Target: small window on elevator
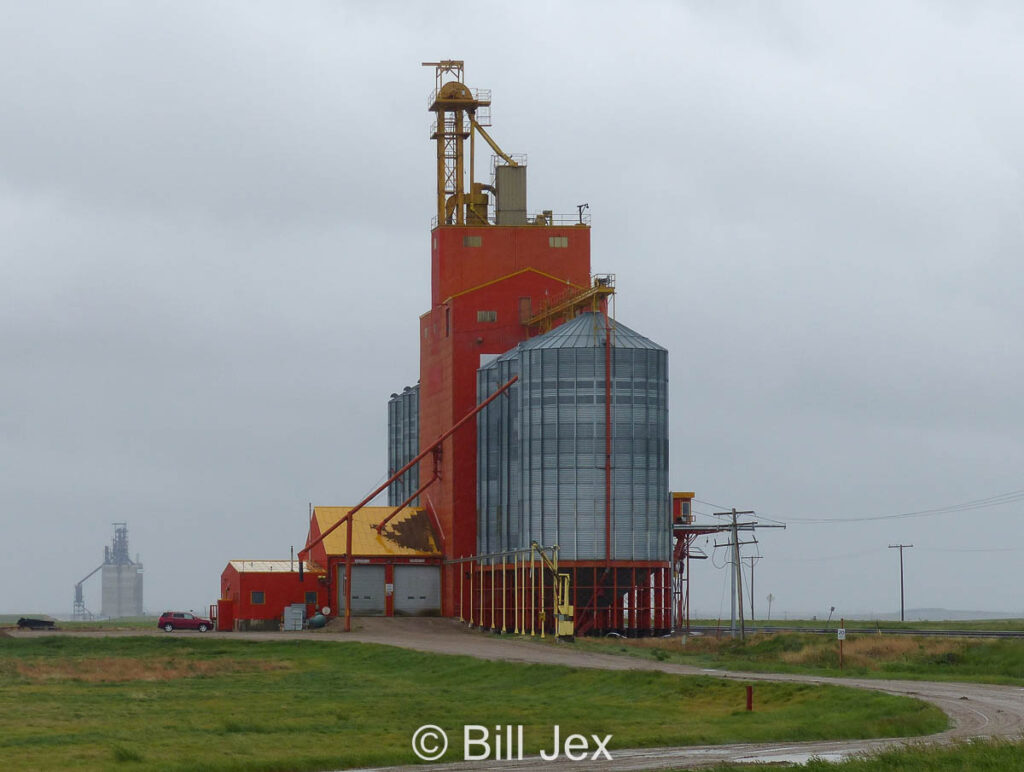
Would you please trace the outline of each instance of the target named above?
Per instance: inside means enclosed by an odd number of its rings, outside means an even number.
[[[568,248],[568,236],[550,236],[549,239],[549,246],[553,248]]]
[[[496,311],[492,310],[477,310],[477,319],[478,323],[491,323],[496,322],[497,316]]]
[[[450,336],[451,324],[451,311],[450,307],[445,307],[445,335],[446,337]]]
[[[482,247],[482,237],[477,235],[478,236],[472,236],[468,235],[463,237],[463,247]]]

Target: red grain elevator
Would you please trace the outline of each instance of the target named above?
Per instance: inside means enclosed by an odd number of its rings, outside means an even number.
[[[483,129],[489,123],[490,91],[469,89],[463,81],[463,63],[455,60],[430,64],[436,68],[436,85],[428,108],[437,116],[431,136],[437,146],[437,212],[431,233],[431,309],[420,317],[420,437],[427,441],[438,437],[477,405],[476,372],[487,356],[501,355],[529,336],[531,317],[557,299],[586,290],[591,285],[590,229],[581,210],[575,217],[556,218],[549,210],[530,216],[526,204],[526,168],[523,157],[507,156]],[[440,480],[425,491],[421,503],[433,511],[443,532],[445,558],[458,558],[475,554],[477,545],[476,475],[477,439],[473,425],[466,425],[454,435],[440,457]],[[491,185],[475,182],[475,144],[481,138],[496,152]],[[443,613],[453,614],[455,581],[444,581]],[[435,461],[429,457],[420,463],[420,481],[431,479]],[[468,164],[469,187],[464,182]]]
[[[506,154],[488,134],[490,91],[469,88],[464,82],[463,61],[449,60],[424,64],[435,68],[436,84],[428,105],[436,117],[430,136],[436,146],[436,213],[430,233],[431,286],[430,309],[420,317],[420,369],[418,385],[393,394],[389,409],[389,505],[424,507],[435,526],[445,562],[442,575],[442,614],[505,630],[508,609],[527,596],[516,587],[516,555],[530,549],[529,542],[494,541],[489,530],[478,531],[480,518],[507,517],[511,502],[498,503],[478,486],[479,417],[470,415],[494,399],[530,401],[518,387],[508,392],[519,376],[480,389],[484,372],[529,348],[563,348],[542,361],[576,361],[602,362],[595,373],[579,378],[574,398],[593,423],[584,451],[572,459],[587,498],[579,508],[588,546],[566,550],[566,571],[558,573],[571,595],[558,602],[570,613],[573,606],[585,611],[581,632],[631,628],[658,631],[669,627],[670,594],[668,544],[671,525],[667,480],[667,370],[666,350],[612,320],[608,305],[614,290],[614,275],[591,275],[589,216],[583,203],[570,215],[528,211],[525,157]],[[526,531],[556,552],[559,537],[575,539],[571,524],[577,514],[569,487],[545,484],[544,518],[557,497],[561,530],[550,531],[551,519]],[[522,427],[558,424],[549,431],[556,435],[565,417],[547,409],[550,400],[560,400],[547,380],[538,383],[534,371],[530,394],[544,392],[544,403]],[[554,584],[546,591],[543,582],[535,590],[538,615],[554,629]],[[493,152],[489,183],[477,182],[476,143],[485,142]],[[634,522],[640,535],[653,533],[657,544],[646,551],[631,549]],[[656,394],[645,372],[648,361],[659,363]],[[416,474],[398,475],[417,453],[424,454]],[[564,459],[544,449],[544,461],[562,469]],[[558,390],[579,374],[559,372],[555,377]],[[560,342],[554,329],[575,319]],[[632,463],[633,447],[650,465]],[[505,439],[517,448],[519,428]],[[448,441],[437,441],[458,425]]]

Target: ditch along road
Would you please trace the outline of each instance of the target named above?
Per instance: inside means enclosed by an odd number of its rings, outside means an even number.
[[[468,628],[456,620],[433,618],[357,618],[351,633],[337,632],[336,621],[322,631],[295,633],[200,633],[180,632],[171,635],[277,640],[293,638],[386,644],[431,653],[471,656],[482,659],[600,669],[653,671],[690,676],[710,676],[750,684],[768,681],[839,685],[914,697],[934,704],[950,717],[950,728],[945,732],[924,737],[856,740],[742,744],[631,749],[609,748],[613,759],[581,762],[577,768],[592,770],[658,770],[696,768],[725,763],[768,763],[801,762],[816,756],[835,760],[899,745],[942,744],[977,738],[1020,739],[1024,734],[1024,691],[1023,687],[941,682],[835,678],[805,675],[733,672],[660,662],[620,655],[580,651],[570,644],[506,637]],[[521,761],[487,761],[387,767],[388,772],[435,770],[551,770],[552,763],[530,756]],[[168,635],[156,629],[149,631],[76,632],[71,635],[92,636]],[[62,634],[59,630],[51,632],[9,632],[11,636],[22,637]],[[462,737],[452,737],[456,745]]]

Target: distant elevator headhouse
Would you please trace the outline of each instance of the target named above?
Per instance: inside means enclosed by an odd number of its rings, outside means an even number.
[[[591,275],[589,215],[586,204],[573,204],[568,215],[528,207],[525,156],[506,153],[489,133],[491,92],[466,86],[462,60],[423,63],[436,71],[428,110],[435,116],[429,133],[436,149],[436,210],[430,234],[431,283],[429,309],[419,317],[419,385],[393,394],[389,406],[388,469],[393,474],[421,453],[427,453],[414,469],[390,484],[389,505],[407,502],[424,507],[438,535],[444,557],[441,603],[443,614],[493,623],[497,604],[512,607],[514,590],[504,587],[515,575],[508,550],[529,550],[532,542],[559,550],[570,598],[560,597],[561,608],[576,607],[577,632],[670,627],[671,590],[667,418],[667,350],[613,320],[608,308],[615,291],[615,275]],[[489,159],[486,182],[478,182],[477,146],[482,139]],[[500,390],[500,394],[471,421],[469,413]]]
[[[104,547],[104,562],[75,584],[73,619],[92,619],[94,615],[85,606],[83,586],[90,577],[100,571],[102,580],[101,615],[110,618],[141,616],[143,612],[143,566],[137,557],[134,562],[129,555],[127,523],[113,523],[114,533],[111,545]]]

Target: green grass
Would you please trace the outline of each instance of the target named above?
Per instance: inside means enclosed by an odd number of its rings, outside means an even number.
[[[948,747],[911,747],[896,749],[836,763],[820,760],[812,760],[804,766],[788,765],[774,768],[797,768],[814,772],[891,772],[896,769],[902,772],[1003,772],[1024,768],[1024,744],[1001,741],[972,741]],[[714,772],[750,772],[750,765],[721,765],[713,768]]]
[[[706,668],[761,672],[774,672],[867,678],[876,677],[1024,685],[1024,640],[1003,639],[934,638],[911,636],[888,636],[849,632],[844,645],[844,669],[839,671],[839,644],[834,637],[799,633],[760,634],[750,636],[745,640],[697,636],[656,639],[579,639],[576,645],[586,650],[611,652]]]
[[[72,621],[61,621],[57,623],[58,627],[63,630],[72,631],[106,630],[125,630],[156,629],[159,616],[142,616],[140,617],[129,617],[113,619]]]
[[[71,631],[108,630],[134,630],[156,628],[158,616],[142,616],[112,619],[72,621],[64,620],[54,620],[58,629]],[[15,626],[19,618],[24,617],[47,619],[54,619],[48,615],[42,614],[7,614],[0,616],[0,627]]]
[[[913,621],[905,622],[886,620],[848,619],[844,622],[847,630],[875,631],[879,629],[912,630],[1004,631],[1024,631],[1024,618],[973,620],[961,620]],[[746,621],[746,628],[771,627],[783,627],[820,629],[825,628],[834,629],[840,627],[840,619],[834,617],[830,620],[822,619],[815,620],[801,619],[785,620],[781,619]],[[729,620],[703,619],[691,620],[690,624],[696,627],[719,626],[729,627]]]
[[[5,769],[91,768],[303,770],[414,763],[409,743],[414,730],[423,723],[436,723],[454,734],[447,760],[461,758],[461,726],[524,724],[527,752],[540,750],[557,722],[564,733],[614,734],[610,748],[738,742],[757,742],[915,735],[942,731],[948,720],[937,708],[912,699],[837,687],[790,684],[756,684],[754,713],[745,712],[743,683],[638,671],[605,671],[485,661],[464,657],[435,655],[376,645],[302,640],[253,641],[179,637],[78,638],[70,636],[0,639],[0,753]]]

